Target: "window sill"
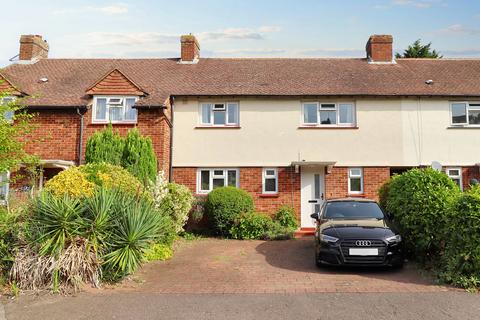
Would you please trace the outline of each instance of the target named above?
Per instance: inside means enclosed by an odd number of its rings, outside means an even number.
[[[195,129],[241,129],[241,127],[239,126],[196,126]]]
[[[317,126],[311,125],[313,126],[302,125],[304,126],[299,126],[298,129],[359,129],[359,127],[357,126]]]
[[[349,194],[346,196],[354,198],[356,197],[361,198],[366,198],[366,196],[363,192],[362,194]]]
[[[277,193],[273,194],[262,194],[258,197],[263,198],[278,198],[279,196],[279,194]]]
[[[463,126],[459,125],[460,126],[448,126],[447,129],[480,129],[480,126],[476,126],[468,125]]]
[[[104,122],[92,121],[91,124],[94,125],[107,125],[111,123],[113,125],[134,125],[138,123],[137,121],[131,121],[117,122]]]

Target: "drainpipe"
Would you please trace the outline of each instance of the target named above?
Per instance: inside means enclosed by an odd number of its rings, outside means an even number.
[[[81,111],[79,107],[77,107],[76,111],[78,112],[77,113],[80,117],[80,130],[78,146],[78,157],[77,164],[80,165],[81,165],[82,158],[83,144],[84,124],[84,114],[86,113],[86,109]]]
[[[173,178],[173,163],[172,165],[173,157],[173,136],[174,128],[173,130],[174,112],[174,97],[170,97],[170,101],[171,113],[170,120],[168,117],[166,113],[165,114],[165,109],[162,109],[163,114],[170,129],[169,146],[169,182],[172,182]]]

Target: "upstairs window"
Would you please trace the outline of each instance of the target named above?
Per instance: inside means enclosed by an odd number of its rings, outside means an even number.
[[[239,186],[239,169],[199,169],[197,176],[197,193],[207,193],[218,187],[230,186],[237,187]]]
[[[137,110],[133,107],[137,101],[137,97],[94,97],[93,116],[93,122],[96,123],[137,123]]]
[[[480,126],[480,103],[457,102],[453,102],[451,105],[451,124],[457,126]]]
[[[208,126],[239,126],[239,107],[238,103],[232,102],[228,102],[226,103],[202,103],[200,107],[200,121],[201,125]]]
[[[5,111],[4,116],[6,121],[7,120],[9,122],[13,122],[14,112],[13,110],[7,110],[9,111]],[[10,97],[8,96],[1,99],[0,100],[0,104],[3,105],[7,105],[13,101],[14,101],[14,97]]]
[[[263,171],[263,190],[262,190],[264,194],[274,194],[278,193],[278,170],[275,168],[264,168]]]
[[[348,171],[348,193],[351,194],[362,194],[363,192],[363,172],[362,168],[349,168]]]
[[[303,125],[314,126],[355,126],[355,107],[353,103],[325,103],[309,102],[303,104],[302,108],[303,118]]]
[[[461,190],[463,190],[462,177],[462,172],[461,168],[447,168],[446,170],[446,174],[459,186]]]

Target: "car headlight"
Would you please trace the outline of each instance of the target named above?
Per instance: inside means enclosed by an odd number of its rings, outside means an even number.
[[[392,243],[397,243],[402,241],[402,239],[400,235],[397,235],[387,238],[386,239],[387,242]]]
[[[335,237],[323,234],[320,234],[320,240],[324,242],[335,243],[338,241],[339,241],[339,239]]]

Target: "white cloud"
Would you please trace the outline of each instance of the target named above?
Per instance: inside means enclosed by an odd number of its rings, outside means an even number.
[[[393,0],[391,4],[398,6],[412,6],[418,8],[424,9],[425,8],[430,8],[435,5],[439,5],[443,6],[447,5],[441,0]]]
[[[447,35],[480,35],[480,29],[470,28],[464,26],[460,24],[454,24],[443,29],[439,29],[436,33],[438,34]]]
[[[76,14],[91,12],[104,14],[105,15],[118,15],[128,13],[129,8],[127,4],[119,3],[105,6],[88,6],[75,8],[71,8],[59,9],[52,12],[56,15]]]
[[[261,40],[265,39],[265,34],[270,33],[278,32],[282,29],[278,26],[262,26],[258,28],[229,28],[216,31],[202,32],[197,34],[198,39],[201,41],[230,40]]]

